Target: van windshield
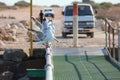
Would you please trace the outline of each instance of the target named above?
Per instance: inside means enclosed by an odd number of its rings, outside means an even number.
[[[78,16],[81,16],[92,15],[92,13],[90,7],[91,6],[78,6]],[[67,6],[65,10],[65,16],[73,16],[73,6]]]

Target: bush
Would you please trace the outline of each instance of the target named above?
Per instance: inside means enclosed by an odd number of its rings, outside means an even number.
[[[118,3],[116,4],[113,5],[116,6],[120,7],[120,3]]]
[[[0,8],[2,6],[6,6],[6,4],[2,2],[0,2]]]
[[[114,5],[112,3],[108,2],[104,2],[100,4],[101,8],[104,9],[108,9],[112,7]]]
[[[49,7],[61,7],[58,5],[52,5]]]
[[[23,1],[18,1],[18,2],[14,4],[15,6],[26,7],[30,6],[30,3]]]
[[[100,5],[99,4],[94,2],[95,1],[90,1],[89,4],[91,4],[94,9],[100,9]]]

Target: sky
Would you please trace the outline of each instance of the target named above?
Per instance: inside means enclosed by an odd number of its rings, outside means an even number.
[[[37,5],[44,6],[44,5],[49,6],[55,4],[62,6],[64,6],[64,5],[72,3],[74,1],[78,1],[82,2],[82,0],[31,0],[33,1],[33,5]],[[119,3],[120,3],[120,0],[92,0],[97,3],[106,2],[110,2],[114,4]],[[8,5],[15,5],[13,4],[17,2],[21,0],[0,0],[0,2],[3,2]],[[26,2],[30,2],[30,0],[25,0]]]

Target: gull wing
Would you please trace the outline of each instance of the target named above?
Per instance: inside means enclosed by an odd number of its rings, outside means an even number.
[[[55,40],[58,42],[60,42],[55,38],[57,37],[47,37],[43,40],[38,42],[36,42],[36,46],[37,45],[43,44],[51,42]]]
[[[43,38],[42,41],[36,42],[37,46],[38,45],[51,42],[55,40],[58,42],[58,41],[55,36],[51,28],[50,29],[50,25],[46,30],[47,30],[46,33],[45,33]]]
[[[29,31],[34,34],[35,34],[37,38],[39,38],[40,41],[43,37],[43,32],[34,30],[32,29],[28,29],[28,31]]]
[[[33,17],[31,17],[32,22],[36,25],[36,30],[38,27],[41,31],[43,29],[43,25],[37,20]]]

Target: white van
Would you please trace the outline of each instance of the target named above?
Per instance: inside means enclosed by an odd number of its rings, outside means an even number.
[[[52,8],[44,8],[43,11],[44,17],[48,16],[52,16],[50,17],[54,18],[54,12]]]
[[[95,19],[92,7],[90,4],[78,4],[78,33],[81,34],[87,34],[88,37],[89,35],[92,39],[94,36],[94,31],[95,23]],[[72,4],[70,5],[65,6],[62,13],[63,15],[63,24],[62,33],[62,37],[66,38],[68,34],[73,34],[73,5]]]

